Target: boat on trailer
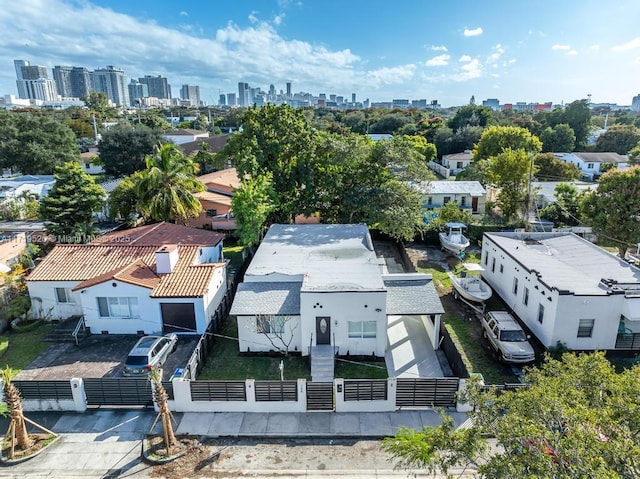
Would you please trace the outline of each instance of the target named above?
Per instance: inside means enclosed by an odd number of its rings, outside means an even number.
[[[458,275],[450,271],[446,272],[451,280],[454,291],[454,297],[459,298],[474,303],[483,303],[489,299],[492,295],[492,288],[481,278],[480,274],[484,269],[479,264],[473,263],[463,263],[463,268]]]
[[[470,244],[468,238],[463,233],[463,229],[467,227],[462,223],[457,223],[451,222],[446,224],[447,232],[439,232],[439,237],[442,248],[456,255],[460,255]]]

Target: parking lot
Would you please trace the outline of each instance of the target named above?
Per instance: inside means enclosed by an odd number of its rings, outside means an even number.
[[[140,337],[131,335],[92,335],[79,345],[71,343],[54,343],[41,355],[18,375],[17,380],[67,380],[75,377],[90,378],[123,377],[122,366],[129,352]],[[199,336],[195,335],[179,335],[176,351],[169,355],[163,369],[163,379],[168,380],[177,368],[181,368],[185,366],[197,343]]]

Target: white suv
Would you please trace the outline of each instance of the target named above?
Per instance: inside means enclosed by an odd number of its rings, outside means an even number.
[[[528,341],[529,338],[513,317],[507,311],[493,311],[487,313],[482,320],[483,336],[487,338],[492,347],[499,355],[501,360],[506,363],[521,364],[533,362],[535,358],[534,350]]]

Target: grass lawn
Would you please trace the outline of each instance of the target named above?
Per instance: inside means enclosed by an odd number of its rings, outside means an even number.
[[[44,324],[31,331],[22,333],[11,332],[0,335],[0,365],[5,366],[9,366],[17,372],[21,371],[41,354],[49,348],[50,344],[42,341],[42,337],[53,328],[50,324]]]
[[[304,357],[291,355],[286,357],[280,356],[275,357],[253,354],[240,354],[238,349],[237,332],[237,327],[235,319],[229,317],[225,323],[220,333],[223,337],[218,337],[203,369],[197,379],[202,380],[243,380],[249,378],[260,380],[280,380],[280,374],[279,365],[281,360],[284,360],[284,379],[290,379],[306,378],[310,381],[310,362],[308,357]]]
[[[228,246],[223,246],[223,252],[224,258],[230,260],[230,266],[235,270],[239,269],[243,263],[242,252],[244,247],[240,245],[232,245]]]
[[[361,361],[354,359],[337,359],[335,363],[335,371],[334,376],[337,378],[364,379],[384,379],[388,378],[387,368],[384,361]]]

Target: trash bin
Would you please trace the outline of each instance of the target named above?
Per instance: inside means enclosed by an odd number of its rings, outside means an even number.
[[[173,373],[169,380],[171,381],[176,378],[182,377],[182,376],[184,372],[184,368],[176,368]]]

